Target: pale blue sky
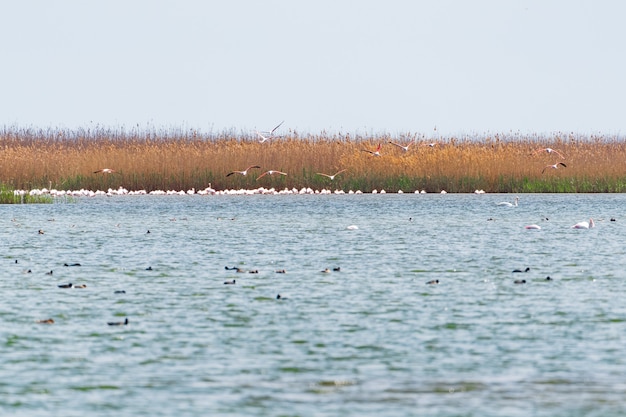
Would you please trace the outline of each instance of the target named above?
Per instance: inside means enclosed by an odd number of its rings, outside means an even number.
[[[443,0],[421,1],[325,0],[305,1],[283,0],[175,1],[143,0],[71,1],[25,0],[0,3],[2,50],[0,112],[0,125],[73,128],[95,125],[114,127],[152,126],[170,128],[197,128],[204,132],[268,130],[284,119],[283,133],[292,128],[302,133],[336,132],[387,133],[413,132],[451,134],[518,131],[533,133],[566,132],[623,134],[626,112],[626,24],[626,1],[541,0]]]

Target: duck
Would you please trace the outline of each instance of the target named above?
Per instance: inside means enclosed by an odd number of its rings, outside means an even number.
[[[38,320],[37,319],[36,323],[41,324],[54,324],[54,320],[52,318],[48,318],[50,319]]]
[[[284,269],[279,269],[281,270],[276,270],[275,273],[279,273],[284,274],[286,273],[286,270]]]
[[[80,284],[78,285],[74,285],[73,288],[77,288],[82,289],[87,288],[86,284]]]
[[[64,263],[65,268],[66,267],[81,266],[81,264],[79,263],[71,263],[73,264]]]
[[[236,280],[232,279],[234,280],[226,281],[223,283],[226,285],[232,285],[236,284]]]
[[[118,290],[114,291],[114,294],[124,294],[127,292],[124,290]]]
[[[279,293],[276,297],[277,300],[285,300],[289,298],[282,296]]]
[[[46,275],[53,275],[53,270],[48,271],[50,272],[46,272]]]
[[[342,271],[341,270],[341,268],[339,267],[335,267],[334,266],[333,271],[338,272]]]
[[[528,272],[530,271],[530,268],[528,267],[523,270],[517,269],[516,269],[511,272],[515,273]]]
[[[431,280],[425,283],[428,285],[432,285],[439,284],[439,280],[437,279],[433,280]]]
[[[552,281],[553,279],[549,276],[548,276],[544,279],[547,281]]]
[[[326,269],[320,271],[320,272],[325,273],[329,273],[332,271],[328,268],[324,268]]]
[[[67,289],[68,288],[72,288],[73,286],[72,282],[67,284],[59,284],[58,287],[61,288]]]
[[[514,284],[525,284],[526,282],[526,280],[516,280],[515,279]]]
[[[107,324],[111,326],[116,326],[127,325],[129,324],[129,320],[128,318],[124,318],[126,319],[122,322],[108,322]]]

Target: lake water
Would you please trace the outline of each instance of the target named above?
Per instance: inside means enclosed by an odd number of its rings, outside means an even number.
[[[519,207],[496,207],[498,201],[514,201],[512,195],[362,195],[230,196],[132,196],[80,198],[74,203],[1,206],[0,355],[0,414],[15,416],[211,416],[617,416],[626,414],[626,316],[625,195],[520,195]],[[573,230],[569,226],[594,217],[595,229]],[[129,317],[129,326],[107,326],[107,322]],[[70,282],[87,288],[61,289],[57,285]],[[226,270],[224,266],[259,271],[255,274]],[[525,230],[524,225],[539,224],[542,230]],[[53,325],[35,323],[53,317]],[[528,273],[511,272],[529,267]]]

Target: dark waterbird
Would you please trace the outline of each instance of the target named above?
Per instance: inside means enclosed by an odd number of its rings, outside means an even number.
[[[226,285],[232,285],[236,284],[236,280],[232,279],[234,280],[226,281],[223,283]]]
[[[69,284],[59,284],[58,287],[61,288],[67,289],[68,288],[72,288],[73,284],[71,283],[67,283]]]
[[[431,280],[427,282],[426,283],[426,284],[431,285],[439,284],[439,280],[437,279],[433,280]]]
[[[516,280],[515,279],[514,284],[525,284],[526,282],[526,280]]]
[[[65,268],[66,267],[81,266],[81,264],[79,263],[71,263],[73,264],[64,263]]]
[[[530,268],[528,267],[524,270],[516,269],[511,272],[515,273],[528,272],[530,271]]]
[[[126,319],[122,322],[108,322],[107,324],[111,326],[115,326],[128,325],[129,323],[129,322],[128,318],[124,318]]]

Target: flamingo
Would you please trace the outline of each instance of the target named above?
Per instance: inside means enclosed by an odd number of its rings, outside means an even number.
[[[533,224],[525,226],[525,229],[532,230],[539,230],[542,228],[538,225],[536,224]]]
[[[584,221],[577,223],[570,228],[577,229],[589,229],[595,227],[595,223],[594,223],[593,219],[590,218],[589,221],[590,222]]]
[[[273,135],[276,130],[284,123],[284,120],[283,120],[269,132],[264,132],[262,133],[256,130],[257,135],[261,138],[259,142],[262,143],[263,143],[268,140],[273,138]],[[266,137],[263,133],[268,133],[268,135]]]
[[[98,170],[93,172],[93,173],[97,173],[108,174],[116,173],[116,171],[112,169],[106,168],[105,168]]]
[[[545,152],[550,155],[553,153],[557,155],[562,159],[566,159],[565,158],[561,152],[557,150],[547,147],[548,148],[543,148],[535,150],[532,154],[532,155],[536,155],[542,152]]]
[[[380,157],[381,156],[380,152],[381,148],[381,144],[379,143],[376,149],[376,151],[366,150],[368,149],[362,149],[362,151],[367,152],[374,156]]]
[[[317,175],[321,175],[327,177],[332,181],[333,181],[336,176],[348,170],[346,169],[342,169],[344,170],[341,170],[332,175],[330,175],[322,173],[317,173]]]
[[[519,197],[516,196],[514,200],[514,203],[506,202],[500,202],[496,204],[497,206],[516,207],[518,206]]]
[[[543,174],[546,170],[547,169],[558,169],[559,165],[564,166],[562,167],[567,167],[564,163],[560,162],[559,162],[552,165],[548,165],[543,168],[542,173]]]
[[[402,145],[391,141],[389,141],[387,142],[398,147],[402,149],[406,152],[409,150],[410,144],[411,146],[414,142],[413,141],[409,143],[405,146]]]
[[[229,173],[226,175],[227,177],[232,175],[236,173],[246,176],[248,171],[251,169],[255,168],[259,168],[260,169],[261,167],[257,165],[253,165],[246,168],[245,170],[241,171],[233,171]]]
[[[256,180],[258,181],[261,178],[267,175],[272,175],[277,174],[286,176],[287,174],[287,173],[279,171],[273,170],[269,170],[260,175]]]

